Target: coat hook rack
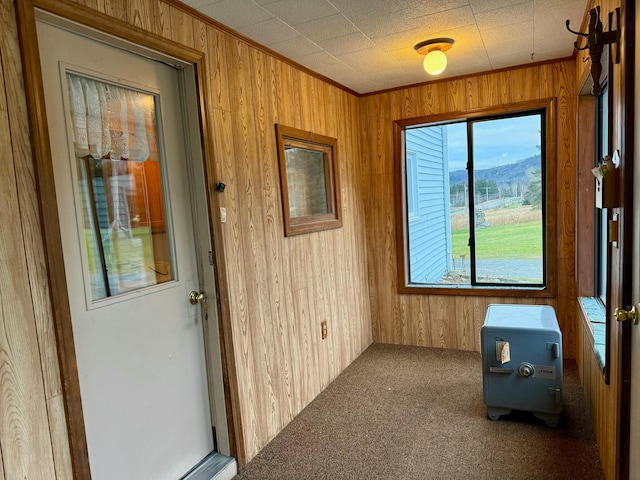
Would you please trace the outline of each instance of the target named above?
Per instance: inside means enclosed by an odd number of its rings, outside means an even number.
[[[619,26],[620,22],[620,8],[615,9],[616,20],[615,24],[617,28],[611,31],[614,12],[609,12],[608,16],[609,24],[609,30],[603,33],[603,27],[600,17],[600,7],[598,6],[589,10],[589,18],[588,33],[583,33],[572,30],[569,26],[571,20],[566,20],[566,27],[568,31],[581,37],[586,38],[586,44],[582,47],[578,47],[578,41],[574,42],[574,47],[578,50],[589,50],[589,58],[591,62],[591,67],[590,71],[593,81],[592,94],[597,95],[601,93],[600,78],[602,72],[601,57],[604,46],[608,44],[612,45],[613,49],[612,56],[615,64],[619,63],[619,50],[620,30]]]

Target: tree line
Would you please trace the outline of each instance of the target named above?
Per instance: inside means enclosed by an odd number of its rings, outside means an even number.
[[[494,200],[509,198],[521,199],[522,205],[530,205],[535,208],[542,208],[542,173],[541,169],[535,169],[527,172],[527,178],[503,184],[498,184],[495,180],[479,179],[474,182],[475,205]],[[467,207],[469,197],[468,184],[465,182],[450,185],[450,201],[452,207]]]

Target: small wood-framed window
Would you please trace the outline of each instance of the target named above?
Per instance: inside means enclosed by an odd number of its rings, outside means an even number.
[[[336,151],[337,139],[282,125],[276,124],[283,210],[285,236],[291,236],[342,227],[341,209]]]

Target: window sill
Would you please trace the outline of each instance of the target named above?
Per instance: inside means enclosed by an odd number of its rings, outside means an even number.
[[[458,296],[463,295],[467,296],[520,297],[553,298],[556,294],[548,287],[521,287],[507,286],[503,287],[495,286],[480,286],[462,285],[440,286],[411,284],[404,286],[400,284],[398,290],[400,294],[444,295],[454,295]]]
[[[595,357],[601,371],[604,373],[606,353],[606,313],[604,307],[596,298],[590,297],[578,297],[578,303],[582,314],[581,316],[585,329],[588,333]]]

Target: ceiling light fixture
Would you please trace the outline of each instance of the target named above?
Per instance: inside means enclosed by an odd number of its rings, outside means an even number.
[[[436,38],[418,43],[414,48],[418,54],[425,55],[423,64],[425,71],[431,75],[439,75],[444,71],[447,65],[447,56],[443,53],[451,48],[454,43],[454,40],[450,38]]]

